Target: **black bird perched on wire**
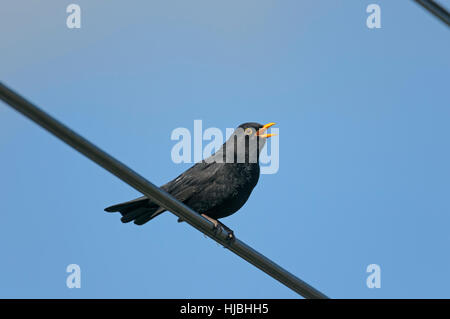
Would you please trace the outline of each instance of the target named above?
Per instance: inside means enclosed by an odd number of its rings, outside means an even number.
[[[222,227],[227,230],[231,239],[233,235],[233,231],[216,219],[229,216],[237,211],[244,205],[258,181],[260,173],[259,160],[259,154],[265,144],[267,138],[274,134],[266,134],[267,129],[276,123],[270,123],[263,125],[256,123],[244,123],[237,128],[230,137],[216,153],[193,166],[173,180],[162,186],[161,188],[212,222],[216,228]],[[133,221],[138,225],[142,225],[164,212],[165,208],[160,206],[144,196],[133,200],[104,208],[108,212],[120,212],[122,216],[121,221],[125,223]]]

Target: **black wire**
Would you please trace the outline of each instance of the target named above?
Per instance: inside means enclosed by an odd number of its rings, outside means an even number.
[[[58,121],[4,85],[0,81],[0,99],[7,103],[13,108],[39,125],[93,161],[119,178],[126,183],[187,222],[194,227],[280,282],[306,298],[324,299],[328,297],[278,265],[237,238],[232,241],[228,240],[228,233],[221,230],[217,232],[214,228],[213,224],[172,196],[150,182],[140,175]]]
[[[416,2],[426,9],[442,21],[449,26],[450,26],[450,15],[449,13],[443,6],[432,0],[413,0]]]

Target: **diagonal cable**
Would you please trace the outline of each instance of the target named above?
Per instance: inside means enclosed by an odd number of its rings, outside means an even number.
[[[102,150],[57,120],[4,85],[0,81],[0,99],[16,110],[36,123],[120,179],[132,187],[150,198],[158,204],[181,218],[195,228],[208,236],[294,291],[306,298],[326,299],[327,296],[278,265],[237,238],[232,241],[228,240],[228,234],[224,231],[215,231],[213,224],[181,202]]]
[[[450,27],[450,15],[448,11],[441,5],[435,1],[433,0],[413,0],[417,3],[423,7]]]

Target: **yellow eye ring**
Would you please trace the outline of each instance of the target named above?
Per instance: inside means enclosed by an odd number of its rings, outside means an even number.
[[[244,131],[245,135],[251,135],[253,132],[251,128],[249,128],[245,129],[245,133]]]

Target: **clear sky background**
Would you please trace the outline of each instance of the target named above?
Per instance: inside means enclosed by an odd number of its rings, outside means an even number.
[[[172,163],[170,134],[177,126],[192,129],[194,120],[202,119],[205,127],[231,128],[248,121],[275,122],[280,130],[280,169],[276,175],[263,175],[248,202],[238,213],[223,220],[239,238],[328,295],[337,298],[449,298],[450,240],[450,123],[450,44],[448,27],[410,0],[355,1],[194,0],[150,1],[73,0],[82,8],[82,29],[72,31],[66,27],[68,1],[31,1],[5,0],[0,9],[0,80],[158,185],[171,180],[191,165]],[[297,298],[296,294],[186,224],[178,224],[174,215],[166,213],[142,227],[120,223],[119,216],[102,211],[106,206],[139,196],[137,192],[0,102],[0,188],[1,206],[0,239],[0,297],[114,298]],[[366,27],[366,6],[372,2],[382,5],[382,29],[371,30]],[[79,264],[82,272],[82,289],[66,288],[67,264]],[[381,266],[381,289],[366,288],[366,266],[375,263]]]

